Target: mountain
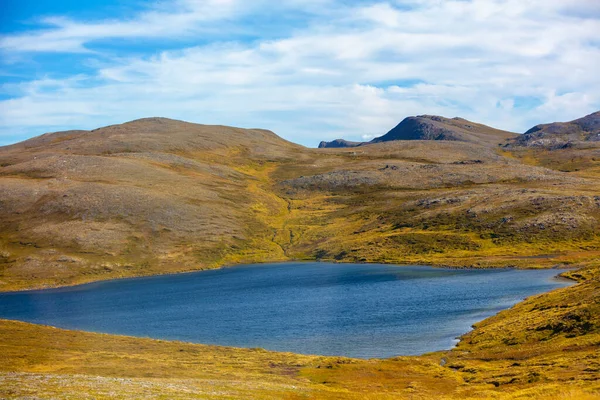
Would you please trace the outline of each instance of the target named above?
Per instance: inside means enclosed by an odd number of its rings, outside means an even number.
[[[343,139],[337,139],[329,142],[325,141],[321,141],[318,147],[319,148],[344,148],[360,146],[361,142],[357,142],[347,141]]]
[[[556,122],[548,124],[540,124],[530,129],[521,136],[514,139],[512,145],[516,146],[535,147],[553,149],[558,149],[587,143],[591,145],[600,145],[600,110],[582,118],[567,122]]]
[[[515,134],[510,132],[499,130],[480,124],[456,117],[451,119],[437,116],[423,115],[422,116],[410,117],[406,118],[394,128],[384,135],[378,138],[373,139],[370,143],[376,143],[397,140],[442,140],[467,142],[481,144],[490,144],[495,145],[515,136]]]
[[[600,176],[596,155],[585,153],[573,173],[560,172],[565,166],[542,168],[546,153],[535,156],[492,145],[510,134],[459,120],[418,117],[404,121],[385,138],[407,138],[410,125],[422,131],[416,138],[437,138],[441,135],[456,140],[388,140],[351,148],[311,149],[293,144],[266,130],[202,125],[160,118],[149,118],[97,129],[50,133],[10,146],[0,147],[0,290],[67,285],[104,279],[196,270],[240,263],[292,260],[325,260],[471,266],[550,266],[562,263],[587,263],[600,244]]]
[[[435,140],[467,142],[493,146],[503,143],[508,139],[514,138],[516,134],[509,132],[495,129],[485,125],[472,122],[458,117],[450,119],[445,117],[426,115],[411,117],[406,118],[395,127],[384,135],[376,138],[368,142],[359,143],[355,142],[348,142],[342,139],[331,142],[321,142],[319,148],[330,147],[354,147],[368,144],[401,140]]]

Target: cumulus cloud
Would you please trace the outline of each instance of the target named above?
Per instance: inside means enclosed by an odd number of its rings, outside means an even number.
[[[600,79],[595,69],[600,65],[600,48],[596,36],[600,29],[600,12],[597,1],[489,0],[454,1],[424,0],[385,2],[358,2],[351,6],[340,0],[284,1],[273,7],[267,2],[242,2],[238,0],[180,0],[175,8],[165,9],[158,3],[129,20],[83,21],[53,19],[53,28],[5,36],[0,42],[0,46],[6,54],[58,52],[76,53],[93,67],[92,71],[61,78],[45,77],[2,86],[9,98],[0,102],[0,134],[71,127],[89,128],[144,116],[159,115],[199,122],[270,128],[287,138],[308,145],[339,137],[355,140],[385,133],[407,115],[426,114],[456,115],[509,130],[522,131],[537,123],[573,119],[600,108]],[[177,41],[187,38],[182,46],[157,47],[135,56],[108,48],[94,48],[94,41],[135,37]],[[273,22],[275,31],[263,36],[259,30],[274,18],[292,18],[293,24],[284,28]],[[212,28],[225,25],[239,28],[240,36],[226,37]],[[249,24],[248,20],[260,20],[260,27]],[[196,44],[189,35],[201,38]]]

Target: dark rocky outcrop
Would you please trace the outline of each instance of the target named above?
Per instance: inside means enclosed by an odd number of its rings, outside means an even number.
[[[321,148],[344,148],[360,146],[361,142],[357,142],[349,141],[342,139],[337,139],[329,142],[325,141],[321,141],[318,147]]]
[[[600,143],[600,110],[582,118],[567,122],[559,122],[537,125],[530,129],[521,136],[515,139],[511,146],[516,146],[531,147],[553,149],[561,149],[581,145],[586,143],[591,144]]]

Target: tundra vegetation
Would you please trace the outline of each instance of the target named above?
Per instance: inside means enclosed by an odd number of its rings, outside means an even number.
[[[522,137],[461,119],[421,116],[391,130],[388,139],[338,148],[308,149],[286,141],[266,130],[199,125],[159,118],[149,118],[90,131],[72,131],[47,134],[0,149],[0,290],[6,291],[70,285],[106,279],[189,271],[242,263],[295,260],[428,264],[461,267],[573,268],[564,274],[580,282],[572,287],[537,296],[478,324],[453,351],[383,360],[359,360],[207,346],[68,331],[10,321],[0,321],[2,354],[0,394],[5,397],[101,397],[232,398],[597,398],[599,393],[600,296],[600,147],[596,113],[574,123],[538,126]]]

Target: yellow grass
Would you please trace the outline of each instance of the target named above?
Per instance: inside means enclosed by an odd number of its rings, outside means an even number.
[[[2,356],[0,367],[0,396],[11,399],[32,396],[39,398],[162,398],[357,399],[600,399],[600,266],[573,272],[583,283],[534,297],[477,325],[475,330],[465,335],[456,349],[415,357],[400,357],[383,360],[366,360],[272,352],[259,349],[241,349],[72,331],[0,319],[0,352]]]

